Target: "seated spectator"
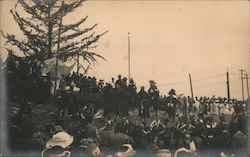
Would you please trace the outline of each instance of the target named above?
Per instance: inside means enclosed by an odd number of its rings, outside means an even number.
[[[189,148],[190,149],[186,148],[182,147],[182,148],[177,149],[174,155],[174,157],[188,157],[197,156],[195,143],[192,141],[191,143],[190,141]]]
[[[240,148],[246,146],[247,142],[247,136],[243,133],[241,131],[237,131],[233,136],[232,138],[231,145],[232,148]]]
[[[156,157],[171,157],[171,152],[167,149],[159,149],[156,154]]]
[[[44,157],[69,157],[71,156],[71,152],[69,151],[65,151],[64,148],[63,148],[60,146],[54,146],[46,150],[46,152],[42,152],[41,156]]]
[[[72,154],[71,153],[70,151],[66,151],[66,148],[70,146],[73,143],[74,137],[65,132],[59,132],[55,134],[54,134],[50,140],[46,143],[46,149],[43,150],[41,154],[42,157],[54,157],[52,156],[62,157],[66,156],[68,157]]]
[[[87,145],[86,152],[86,156],[89,157],[103,157],[104,156],[101,152],[99,147],[94,143],[90,143]]]
[[[132,145],[130,144],[125,144],[120,148],[119,152],[118,152],[114,155],[117,157],[130,157],[135,156],[136,152],[135,150],[134,152]]]

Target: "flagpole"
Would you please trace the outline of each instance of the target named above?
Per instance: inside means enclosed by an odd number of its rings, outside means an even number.
[[[130,32],[128,32],[128,79],[130,82]]]

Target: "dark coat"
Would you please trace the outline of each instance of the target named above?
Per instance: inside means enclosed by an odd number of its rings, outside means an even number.
[[[148,93],[146,91],[142,91],[142,89],[138,94],[139,103],[138,108],[138,116],[144,117],[146,118],[150,118],[150,114],[149,109],[150,108],[149,99]]]

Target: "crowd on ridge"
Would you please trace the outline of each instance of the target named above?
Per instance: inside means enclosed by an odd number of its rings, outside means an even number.
[[[112,78],[110,83],[106,83],[102,80],[80,74],[74,72],[62,78],[59,83],[59,88],[52,103],[58,106],[51,112],[50,119],[45,127],[33,122],[36,118],[33,111],[36,104],[33,100],[38,96],[41,100],[49,95],[48,85],[48,78],[42,76],[40,72],[40,67],[34,64],[29,68],[24,68],[26,64],[21,61],[17,64],[14,62],[8,64],[6,69],[11,91],[19,102],[18,107],[10,107],[9,143],[12,148],[26,150],[44,149],[41,156],[46,156],[49,154],[61,154],[74,156],[79,149],[81,156],[87,155],[91,156],[113,156],[106,152],[113,149],[118,151],[114,156],[139,156],[139,150],[151,150],[156,156],[162,154],[176,156],[180,156],[184,154],[191,156],[200,156],[202,151],[209,152],[210,149],[217,148],[221,156],[225,156],[225,153],[234,154],[236,150],[241,150],[247,146],[248,129],[247,124],[248,115],[247,102],[217,97],[200,97],[192,98],[176,93],[174,89],[170,90],[166,95],[161,96],[155,81],[149,80],[149,90],[141,86],[139,91],[133,79],[128,79],[119,75],[117,79]],[[221,150],[225,150],[224,154]]]
[[[146,149],[160,153],[171,154],[172,149],[177,154],[172,153],[173,156],[179,154],[187,154],[190,156],[196,156],[200,154],[199,150],[208,150],[214,148],[225,150],[243,149],[247,144],[247,107],[245,103],[234,99],[228,100],[224,98],[208,97],[192,98],[176,94],[174,89],[170,90],[167,96],[160,96],[155,81],[149,81],[150,86],[147,91],[143,86],[137,93],[137,88],[134,81],[130,80],[128,85],[126,78],[122,78],[120,74],[117,80],[112,79],[112,83],[106,83],[102,80],[97,81],[96,77],[89,77],[75,73],[65,76],[60,82],[56,97],[56,102],[58,109],[52,115],[51,121],[46,127],[47,136],[41,136],[41,132],[35,132],[35,124],[32,124],[31,109],[27,104],[14,116],[14,120],[26,121],[28,124],[22,126],[18,126],[18,122],[12,121],[17,128],[24,131],[27,135],[21,138],[28,138],[40,137],[40,144],[46,145],[46,149],[43,153],[44,156],[49,153],[58,152],[58,149],[64,152],[68,152],[67,146],[61,145],[54,141],[56,137],[60,138],[67,137],[71,146],[70,153],[76,153],[73,148],[79,148],[86,154],[93,156],[105,156],[102,152],[114,149],[122,148],[118,154],[123,155],[127,153],[136,156],[136,150]],[[131,110],[137,110],[138,120],[130,119]],[[100,127],[96,122],[99,118],[104,121]],[[28,125],[30,130],[34,126],[33,131],[26,131]],[[52,142],[52,146],[47,146]]]

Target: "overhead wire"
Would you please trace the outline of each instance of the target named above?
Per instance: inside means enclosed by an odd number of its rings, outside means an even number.
[[[220,74],[209,76],[196,79],[192,79],[192,81],[201,81],[209,79],[218,78],[224,76],[225,76],[224,72],[223,74]]]
[[[218,82],[207,84],[200,86],[194,86],[196,90],[197,89],[210,88],[212,87],[224,85],[226,86],[226,81],[222,81]],[[239,81],[239,79],[233,79],[235,80],[230,80],[230,83],[233,82]]]
[[[196,79],[192,79],[193,84],[200,83],[202,82],[200,81],[204,81],[213,79],[220,78],[224,76],[225,78],[225,73],[219,73],[219,74],[207,76],[205,77],[201,77]],[[226,83],[226,81],[221,81],[219,82],[218,82],[206,84],[195,86],[194,84],[195,89],[209,88],[217,86],[225,85]],[[166,86],[177,85],[181,85],[185,84],[188,85],[189,83],[188,78],[186,81],[170,82],[168,83],[158,84],[158,86]],[[231,77],[235,77],[237,75],[239,75],[239,73],[231,72],[229,72],[229,73]],[[240,79],[240,76],[239,78],[231,80],[230,81],[230,82],[234,82]],[[233,76],[231,76],[232,74]]]
[[[159,86],[173,85],[182,84],[184,84],[188,82],[189,81],[182,81],[178,82],[173,82],[169,83],[159,84]]]
[[[198,78],[196,79],[192,79],[192,82],[195,82],[202,81],[210,79],[219,78],[225,76],[225,73],[222,73],[214,75]],[[161,86],[172,85],[183,84],[188,83],[188,79],[187,81],[170,82],[168,83],[158,84]],[[234,73],[235,75],[237,74],[235,73]]]

